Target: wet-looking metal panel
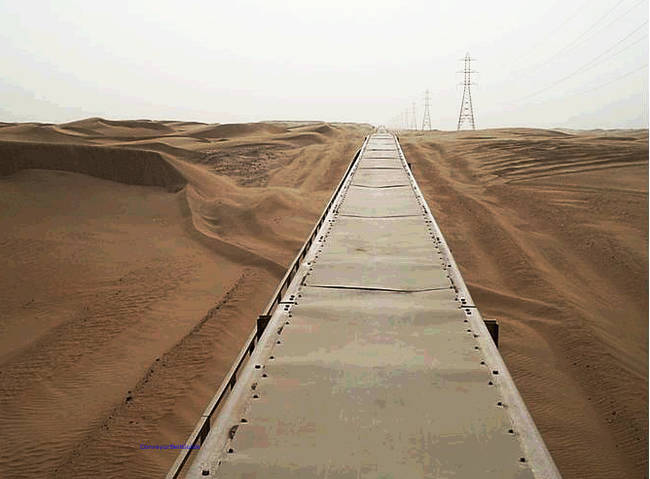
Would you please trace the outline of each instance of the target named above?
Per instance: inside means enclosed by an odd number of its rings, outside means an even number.
[[[410,171],[395,135],[380,131],[368,138],[345,180],[326,219],[253,352],[190,467],[187,477],[249,478],[556,478],[560,476],[469,294],[440,231]]]

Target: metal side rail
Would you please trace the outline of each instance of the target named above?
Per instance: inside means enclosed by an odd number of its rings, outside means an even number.
[[[412,175],[396,137],[385,131],[371,135],[344,177],[310,242],[304,247],[292,277],[272,301],[277,307],[262,319],[266,326],[253,350],[243,349],[242,356],[250,355],[247,363],[237,366],[237,380],[217,412],[186,477],[253,478],[411,478],[434,477],[487,478],[560,478],[559,474],[466,287],[450,251]]]

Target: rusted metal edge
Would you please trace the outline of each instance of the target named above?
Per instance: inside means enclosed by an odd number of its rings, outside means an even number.
[[[471,307],[472,314],[466,314],[472,329],[478,333],[477,339],[490,369],[499,373],[495,378],[503,395],[511,421],[515,432],[520,438],[522,446],[526,455],[525,459],[537,479],[561,479],[561,475],[540,434],[518,390],[478,309],[475,305],[470,293],[463,279],[449,247],[420,189],[402,150],[398,138],[395,134],[395,141],[402,161],[410,178],[419,202],[426,213],[434,231],[438,245],[448,265],[449,275],[457,293],[459,302]]]
[[[355,154],[342,178],[330,198],[319,219],[274,292],[272,298],[263,312],[258,318],[255,327],[244,344],[229,371],[225,376],[217,391],[208,404],[192,432],[185,443],[186,449],[182,449],[166,475],[166,479],[177,479],[197,445],[202,445],[210,432],[212,417],[221,404],[229,395],[236,383],[238,374],[245,362],[249,359],[259,342],[274,311],[280,303],[284,293],[294,278],[302,261],[318,235],[342,188],[349,177],[366,146],[371,135],[367,135],[361,147]]]

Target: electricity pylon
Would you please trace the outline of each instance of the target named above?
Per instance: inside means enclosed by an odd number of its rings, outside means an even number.
[[[430,107],[430,97],[428,88],[425,92],[424,107],[424,112],[422,124],[422,131],[431,130]]]
[[[417,131],[418,129],[417,125],[416,110],[416,106],[415,102],[412,102],[412,125],[414,130]]]
[[[463,60],[464,62],[464,70],[458,73],[464,73],[463,90],[463,95],[460,110],[457,130],[459,131],[465,122],[469,123],[469,124],[474,131],[476,128],[471,95],[471,74],[477,72],[472,70],[471,69],[471,61],[473,60],[468,52]]]

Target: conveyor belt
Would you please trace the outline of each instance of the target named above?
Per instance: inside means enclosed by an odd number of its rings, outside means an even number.
[[[332,209],[264,333],[190,468],[187,477],[252,478],[533,478],[558,478],[558,473],[467,290],[449,250],[411,174],[395,136],[384,132],[371,135],[344,183]]]

